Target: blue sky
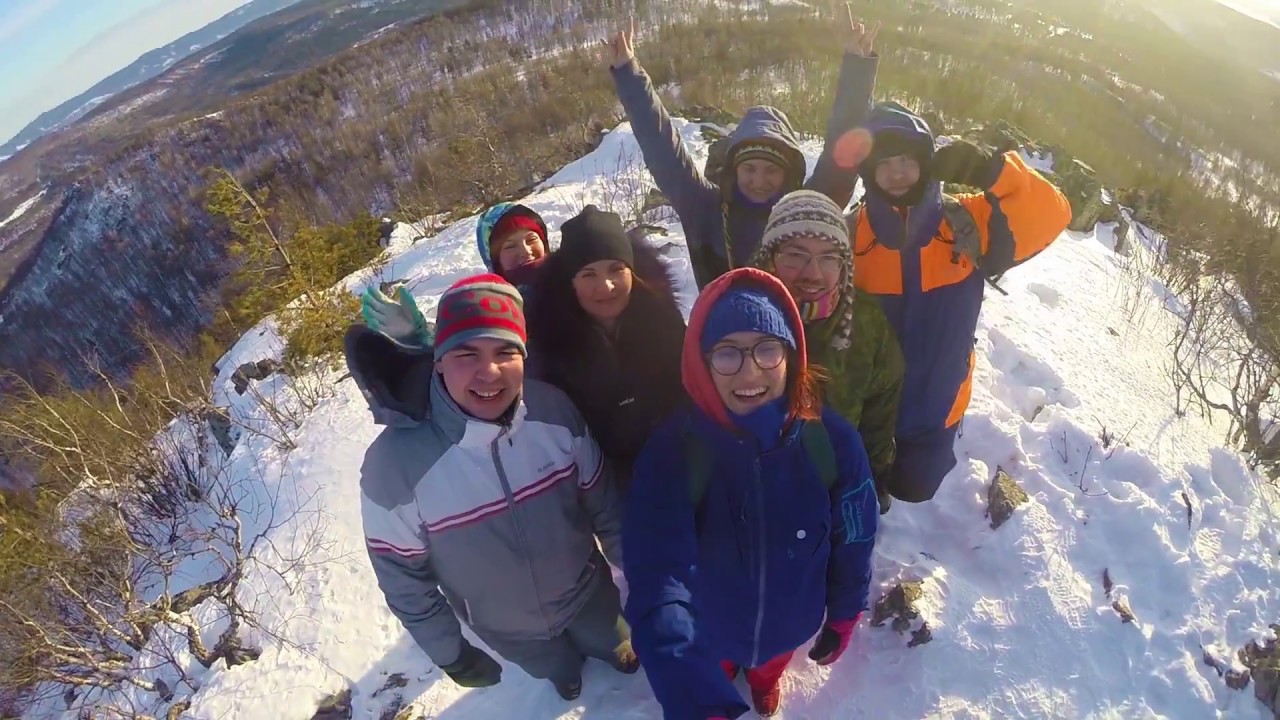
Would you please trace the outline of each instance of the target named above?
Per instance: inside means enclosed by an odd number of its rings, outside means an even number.
[[[0,143],[10,138],[39,114],[88,89],[102,79],[133,62],[139,56],[203,26],[243,4],[248,0],[0,0]]]

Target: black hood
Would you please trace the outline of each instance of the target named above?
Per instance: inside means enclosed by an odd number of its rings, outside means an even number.
[[[431,348],[415,348],[402,345],[362,324],[356,324],[348,329],[344,341],[346,362],[351,375],[368,403],[376,424],[392,427],[413,427],[426,421],[430,417],[429,404],[434,366],[434,357]]]

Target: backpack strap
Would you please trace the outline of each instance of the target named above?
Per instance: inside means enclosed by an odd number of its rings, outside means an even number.
[[[683,439],[685,462],[688,472],[688,489],[690,502],[695,509],[699,508],[705,496],[710,477],[711,463],[712,459],[709,449],[699,436],[689,426],[687,420]]]
[[[800,430],[800,439],[807,455],[815,467],[824,488],[829,491],[835,486],[837,477],[837,465],[835,452],[828,431],[821,421],[805,421]]]
[[[990,258],[982,252],[981,236],[972,213],[956,197],[944,193],[942,200],[944,217],[951,228],[953,237],[952,263],[959,263],[961,256],[969,258],[983,275],[987,283],[1002,294],[1009,294],[997,284],[1000,278],[1009,268],[991,266]]]
[[[838,475],[836,457],[829,433],[821,421],[807,421],[801,426],[799,434],[803,449],[817,471],[824,489],[829,491],[835,486]],[[686,466],[688,470],[688,489],[690,502],[695,509],[699,508],[705,497],[709,482],[712,460],[710,450],[699,436],[686,425],[683,441]]]

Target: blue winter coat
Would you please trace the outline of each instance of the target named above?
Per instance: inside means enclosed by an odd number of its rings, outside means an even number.
[[[738,437],[695,408],[680,411],[656,430],[638,459],[622,522],[625,568],[630,594],[624,614],[632,626],[633,644],[667,720],[704,720],[712,716],[737,717],[748,709],[718,664],[724,659],[749,668],[801,646],[818,632],[825,618],[832,621],[850,619],[866,608],[871,574],[871,555],[878,519],[878,506],[868,458],[855,428],[830,409],[821,415],[836,454],[839,479],[829,491],[823,484],[799,437],[799,426],[792,429],[777,449],[760,453],[756,440]],[[703,439],[712,459],[705,494],[698,508],[693,507],[683,434],[689,431]]]
[[[760,245],[772,205],[756,205],[744,201],[728,187],[720,187],[718,178],[706,178],[686,150],[645,70],[635,60],[612,70],[617,93],[655,183],[672,204],[683,226],[700,287],[731,268],[747,266]],[[838,167],[833,154],[837,138],[862,124],[868,114],[879,58],[845,54],[826,136],[824,149],[811,176],[804,186],[830,196],[842,209],[849,203],[858,177],[854,169]],[[757,107],[749,110],[730,137],[730,157],[736,147],[749,140],[767,140],[788,149],[797,168],[806,166],[796,135],[785,116],[773,108]],[[799,189],[804,176],[800,173],[785,190]],[[731,245],[732,259],[726,258],[726,244]],[[729,222],[728,234],[725,227],[726,214]]]

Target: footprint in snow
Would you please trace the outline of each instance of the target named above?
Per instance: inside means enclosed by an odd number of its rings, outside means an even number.
[[[1039,283],[1031,283],[1027,285],[1027,290],[1037,297],[1041,303],[1050,308],[1056,308],[1060,302],[1061,296],[1059,291],[1047,285]]]
[[[991,348],[989,356],[991,364],[998,374],[992,389],[993,394],[1029,422],[1033,421],[1047,405],[1058,405],[1072,409],[1081,405],[1078,397],[1066,387],[1062,378],[1048,363],[1024,350],[997,329],[992,329],[989,333]]]

